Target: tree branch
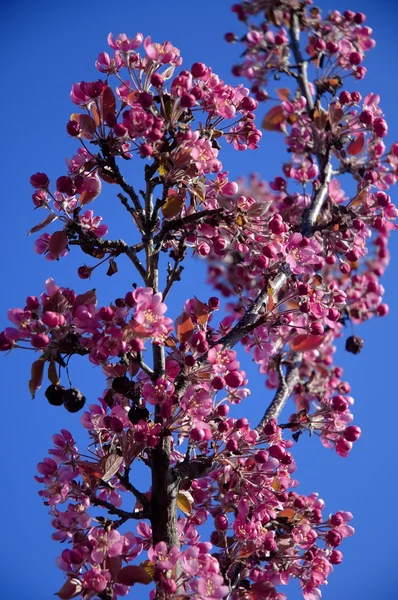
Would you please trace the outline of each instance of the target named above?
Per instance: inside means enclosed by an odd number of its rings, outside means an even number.
[[[314,107],[313,99],[310,90],[307,73],[308,63],[303,57],[299,43],[300,37],[300,28],[299,15],[296,10],[292,10],[291,15],[291,23],[289,31],[290,45],[298,70],[297,80],[301,91],[307,102],[308,109],[310,110]]]
[[[283,373],[281,358],[278,363],[278,370],[280,381],[279,386],[273,400],[268,407],[259,423],[256,427],[255,430],[261,433],[266,422],[273,418],[277,419],[291,395],[296,384],[299,380],[299,369],[302,359],[302,353],[295,352],[288,364],[286,374]]]

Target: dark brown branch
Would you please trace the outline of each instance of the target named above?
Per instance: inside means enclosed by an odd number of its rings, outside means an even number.
[[[131,519],[140,520],[144,518],[148,518],[147,514],[143,511],[132,512],[128,512],[115,506],[111,503],[97,497],[93,494],[88,495],[92,504],[106,509],[110,514],[114,514],[118,516],[125,521]]]
[[[282,362],[280,359],[278,363],[278,371],[280,380],[278,389],[272,401],[266,410],[255,430],[261,433],[266,422],[273,418],[277,419],[291,395],[296,384],[299,380],[299,369],[302,359],[302,354],[295,352],[292,356],[287,366],[286,374],[283,373]]]

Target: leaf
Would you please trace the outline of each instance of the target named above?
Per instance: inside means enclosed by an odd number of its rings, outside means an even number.
[[[191,337],[194,327],[193,323],[191,319],[188,314],[184,311],[175,321],[175,327],[177,335],[179,342],[183,342],[188,341]]]
[[[82,137],[89,140],[92,140],[97,126],[96,122],[91,116],[84,114],[77,113],[73,113],[70,118],[70,120],[77,121],[79,125],[81,132]]]
[[[48,374],[48,378],[49,380],[52,384],[57,386],[59,383],[59,378],[56,369],[56,364],[54,360],[49,361]]]
[[[275,90],[278,97],[281,101],[288,101],[290,97],[290,92],[289,88],[279,88]]]
[[[52,234],[48,243],[48,249],[50,254],[57,260],[58,260],[67,247],[68,243],[68,237],[65,231],[61,230],[62,231],[57,231]]]
[[[168,190],[168,198],[162,209],[163,216],[167,219],[171,219],[175,217],[180,214],[185,202],[185,193],[177,192],[173,189]]]
[[[190,188],[191,193],[201,202],[205,202],[206,196],[206,189],[203,183],[199,181],[196,182],[191,184],[189,190]]]
[[[330,120],[331,124],[336,124],[340,122],[345,115],[345,114],[341,107],[340,103],[337,102],[330,105],[329,106],[329,110]]]
[[[31,369],[31,377],[29,381],[29,389],[33,399],[35,397],[35,393],[41,386],[43,375],[45,360],[41,358],[33,362]]]
[[[108,269],[106,273],[107,276],[111,276],[118,272],[118,269],[117,264],[115,260],[111,258],[109,261],[109,265]]]
[[[121,456],[115,452],[111,452],[104,456],[101,460],[99,464],[104,474],[101,477],[103,481],[107,482],[118,472],[119,468],[123,461],[123,456]]]
[[[77,596],[82,592],[83,586],[79,579],[75,578],[71,578],[66,580],[66,581],[59,591],[55,593],[61,600],[68,600]]]
[[[312,118],[312,119],[318,130],[322,131],[326,129],[325,128],[328,122],[328,112],[323,109],[318,101],[313,113]]]
[[[96,305],[97,304],[96,289],[92,289],[82,294],[77,295],[77,296],[74,303],[74,308],[81,305],[86,305],[92,304]]]
[[[58,219],[58,218],[55,214],[50,213],[45,219],[33,227],[31,229],[28,234],[29,235],[30,235],[39,231],[46,227],[48,225],[52,223],[53,221]]]
[[[151,582],[153,578],[146,568],[141,565],[128,565],[120,570],[117,577],[118,583],[121,583],[123,585],[131,586],[137,583],[147,585]]]
[[[195,301],[194,308],[195,315],[196,317],[198,322],[202,325],[206,324],[208,320],[209,313],[209,309],[207,304],[202,303],[195,295],[194,300]]]
[[[282,107],[281,105],[274,106],[276,107],[271,108],[265,116],[262,123],[262,128],[268,131],[281,131],[281,127],[285,120],[285,118]]]
[[[324,340],[325,336],[317,335],[313,335],[301,334],[294,337],[290,345],[292,350],[295,351],[302,352],[312,350],[320,346]]]
[[[267,308],[270,312],[274,307],[275,305],[274,298],[274,291],[272,287],[270,286],[269,285],[267,289],[268,301]]]
[[[353,156],[355,156],[359,154],[363,149],[365,144],[365,135],[362,131],[354,140],[349,143],[346,149],[347,153]]]
[[[190,515],[192,511],[192,507],[194,500],[191,494],[187,491],[179,491],[177,498],[177,505],[180,510],[186,515],[188,516]]]
[[[105,119],[107,115],[115,113],[116,107],[116,101],[115,96],[110,86],[106,86],[103,91],[100,98],[100,103],[102,115],[102,118]]]

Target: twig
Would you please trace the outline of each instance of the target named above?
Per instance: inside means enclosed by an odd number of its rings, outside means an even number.
[[[94,494],[90,494],[89,496],[92,504],[99,506],[103,508],[106,508],[109,513],[114,514],[120,517],[125,521],[131,519],[135,519],[139,520],[145,518],[144,511],[132,512],[131,513],[119,508],[108,502],[95,496]]]

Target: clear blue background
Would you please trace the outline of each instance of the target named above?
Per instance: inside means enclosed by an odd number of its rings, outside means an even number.
[[[229,73],[242,48],[225,44],[222,35],[229,30],[242,31],[230,9],[230,1],[203,0],[199,3],[178,0],[142,2],[103,1],[25,2],[1,3],[1,134],[1,261],[0,329],[7,325],[6,309],[24,305],[25,296],[42,292],[46,277],[54,277],[57,283],[83,291],[91,285],[78,279],[75,270],[85,259],[77,250],[58,263],[51,263],[33,253],[33,238],[25,235],[42,216],[32,210],[29,176],[36,171],[46,171],[53,180],[65,172],[64,159],[78,148],[65,134],[65,125],[74,107],[68,98],[72,82],[99,77],[93,65],[98,53],[106,49],[107,32],[135,34],[138,30],[160,42],[168,39],[181,49],[186,67],[199,60],[208,64],[227,81],[236,81]],[[357,534],[343,544],[344,562],[335,572],[323,592],[325,600],[341,597],[357,600],[379,597],[389,600],[396,598],[396,531],[397,509],[396,429],[397,425],[396,388],[398,316],[397,279],[398,236],[393,236],[390,248],[394,259],[384,280],[391,312],[387,319],[373,320],[357,331],[366,338],[362,355],[354,357],[341,350],[337,359],[353,389],[356,423],[363,428],[363,436],[347,460],[322,448],[318,440],[301,439],[295,450],[302,493],[319,492],[331,513],[341,508],[354,512]],[[61,585],[64,577],[53,562],[63,548],[49,538],[52,532],[46,510],[37,494],[38,487],[33,478],[37,463],[51,446],[51,435],[66,426],[85,445],[79,417],[48,405],[40,391],[34,401],[30,400],[27,385],[33,353],[19,351],[0,358],[2,390],[1,441],[1,528],[0,561],[2,597],[18,600],[48,600]],[[352,0],[347,4],[339,0],[323,0],[316,3],[324,9],[351,9],[368,13],[368,25],[373,27],[377,45],[365,61],[370,73],[360,88],[362,94],[371,91],[381,94],[383,109],[390,126],[389,142],[398,140],[396,64],[398,45],[396,26],[398,11],[393,0],[377,2]],[[269,179],[280,173],[284,144],[277,134],[266,134],[259,152],[241,154],[229,152],[224,155],[225,165],[234,177],[256,171]],[[199,281],[205,281],[205,264],[196,262],[185,270],[183,282],[170,298],[172,317],[177,315],[185,299],[195,294],[206,301],[210,291]],[[111,189],[92,206],[110,226],[110,237],[130,236],[124,214]],[[93,401],[103,389],[103,377],[86,359],[73,359],[71,371],[74,383]],[[120,273],[105,282],[101,274],[95,275],[91,284],[98,289],[101,304],[127,292],[135,278],[127,264],[121,264]],[[252,394],[241,410],[256,423],[270,397],[256,369],[246,360],[245,364],[251,381]],[[125,165],[125,173],[135,182],[143,164],[137,159]],[[147,588],[135,588],[128,597],[147,599]],[[297,583],[292,586],[289,598],[295,599],[301,596]],[[348,89],[357,88],[353,80]]]

